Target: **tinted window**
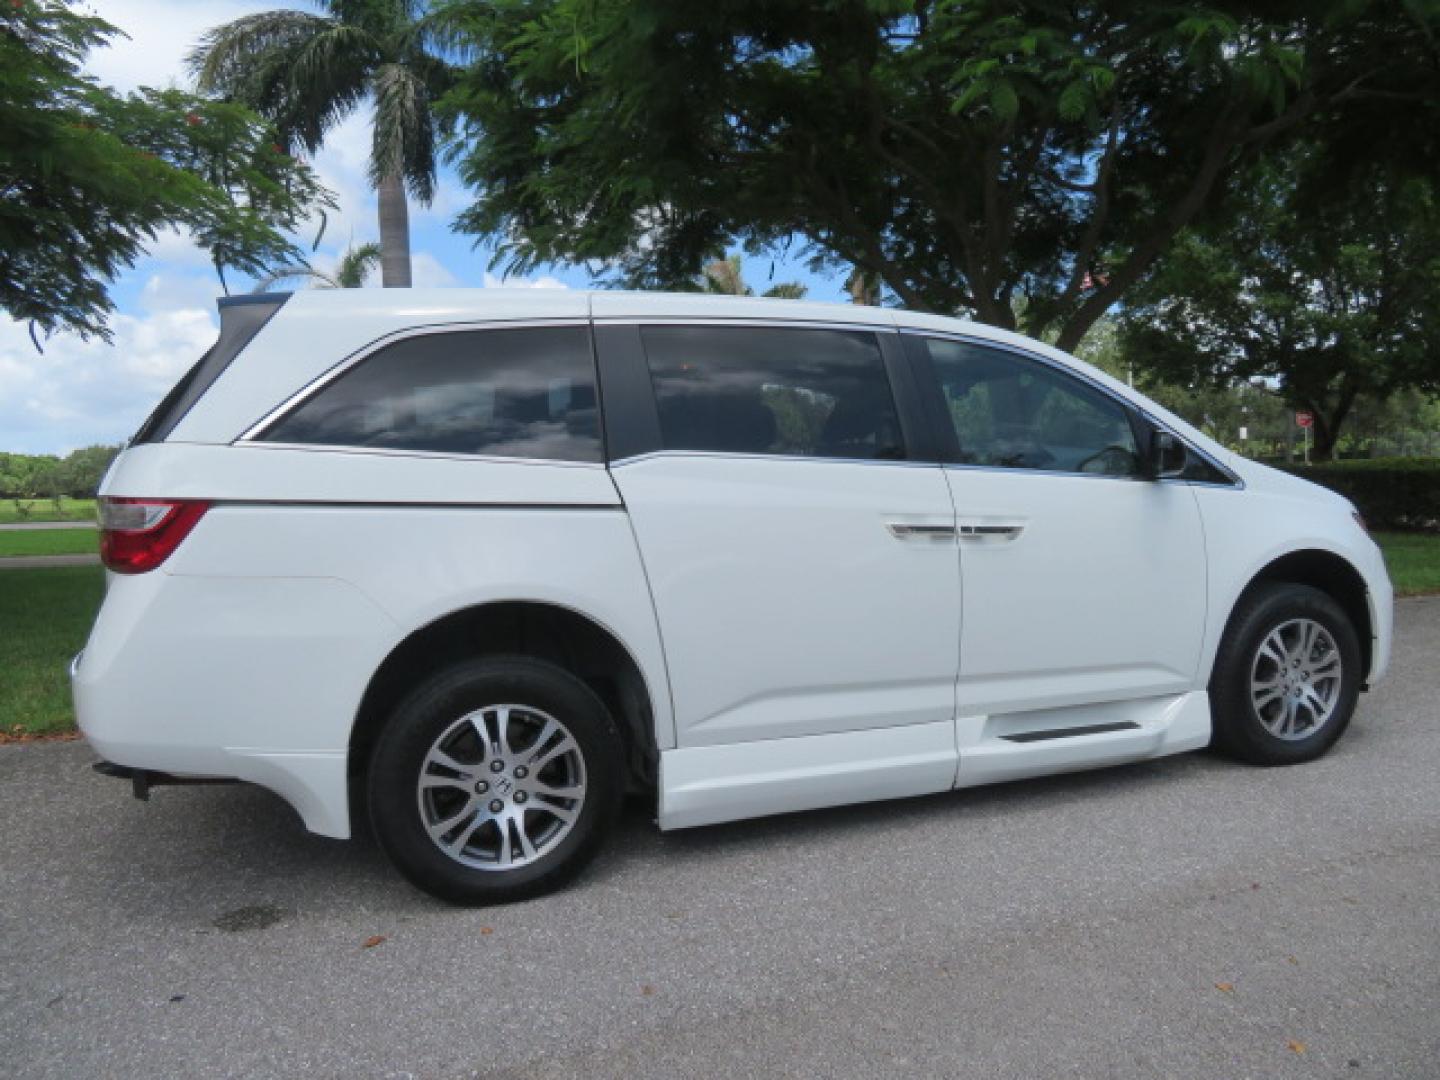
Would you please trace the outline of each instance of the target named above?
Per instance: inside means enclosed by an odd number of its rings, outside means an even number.
[[[1213,484],[1233,485],[1234,481],[1218,468],[1201,457],[1191,449],[1187,455],[1186,467],[1180,475],[1180,479]]]
[[[669,449],[868,459],[901,459],[905,455],[897,414],[879,347],[872,333],[842,331],[747,327],[649,327],[641,330],[657,402],[663,445]]]
[[[289,298],[291,293],[222,298],[219,302],[221,326],[218,340],[166,395],[132,438],[131,443],[136,445],[165,440],[195,404]]]
[[[1081,381],[1038,362],[1001,350],[949,340],[928,339],[929,350],[960,445],[960,462],[1010,468],[1131,476],[1140,474],[1141,463],[1128,413],[1122,405]]]
[[[268,429],[261,438],[285,443],[384,448],[528,458],[595,461],[602,460],[593,365],[588,330],[581,326],[434,333],[403,339],[367,357]]]

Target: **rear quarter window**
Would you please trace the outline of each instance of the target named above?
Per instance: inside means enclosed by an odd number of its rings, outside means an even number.
[[[260,434],[260,441],[302,445],[384,449],[598,463],[603,457],[592,349],[587,326],[564,326],[424,333],[382,347],[339,375]]]
[[[263,294],[224,298],[219,303],[221,326],[218,341],[185,374],[165,396],[131,439],[132,445],[164,441],[190,410],[289,298],[291,293],[279,294]]]

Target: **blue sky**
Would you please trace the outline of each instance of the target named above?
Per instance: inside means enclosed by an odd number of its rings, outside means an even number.
[[[160,236],[146,256],[116,281],[111,293],[117,304],[114,345],[59,334],[46,342],[43,356],[35,353],[25,326],[0,316],[0,451],[63,453],[83,445],[124,441],[163,393],[213,341],[216,325],[214,300],[221,288],[205,254],[179,234]],[[91,56],[88,69],[103,82],[126,91],[140,85],[189,85],[182,59],[206,28],[246,14],[283,6],[308,7],[283,0],[90,0],[82,5],[129,35]],[[489,266],[493,251],[451,231],[450,222],[471,200],[452,172],[444,169],[433,206],[410,208],[416,286],[586,288],[592,281],[580,268],[552,267],[529,278],[503,281]],[[364,178],[369,148],[369,109],[364,106],[335,130],[312,164],[340,202],[339,212],[330,215],[324,238],[311,260],[321,269],[332,265],[347,245],[377,239],[375,199]],[[761,288],[770,281],[800,280],[809,286],[811,299],[843,301],[842,277],[816,277],[802,265],[755,258],[747,261],[747,279]],[[231,291],[248,291],[251,281],[231,278]],[[314,229],[303,235],[305,246],[313,240]]]

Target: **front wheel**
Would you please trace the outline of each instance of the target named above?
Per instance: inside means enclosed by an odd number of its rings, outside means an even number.
[[[383,849],[406,878],[432,895],[461,904],[503,903],[549,891],[573,877],[596,852],[620,804],[624,780],[620,736],[602,702],[575,676],[550,663],[522,657],[503,657],[461,662],[427,679],[396,709],[375,747],[369,768],[368,789],[373,828]]]
[[[1210,686],[1216,748],[1233,756],[1258,765],[1282,765],[1309,761],[1322,755],[1338,740],[1352,717],[1359,691],[1361,656],[1357,634],[1347,615],[1331,597],[1309,586],[1275,582],[1257,587],[1243,598],[1231,620],[1221,645]]]

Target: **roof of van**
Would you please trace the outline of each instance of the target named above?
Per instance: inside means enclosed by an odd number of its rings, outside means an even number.
[[[341,317],[363,317],[367,322],[384,321],[408,326],[474,320],[557,318],[634,319],[751,319],[949,330],[1049,351],[1035,340],[968,320],[896,309],[827,302],[707,294],[546,288],[447,288],[443,289],[307,289],[291,294],[286,304],[289,318],[300,314]],[[222,304],[272,299],[281,294],[256,294],[222,300]]]

